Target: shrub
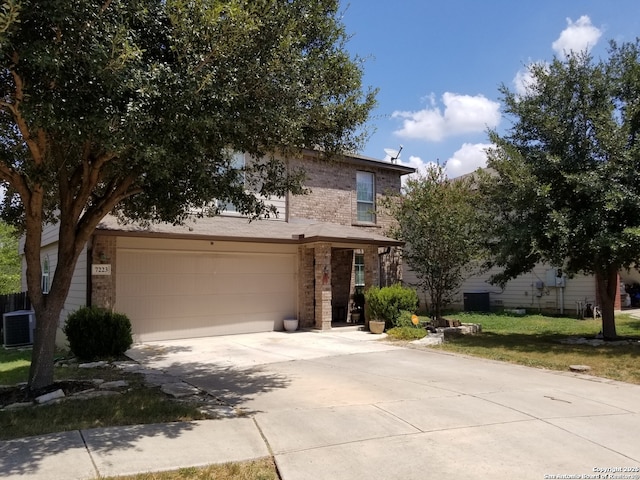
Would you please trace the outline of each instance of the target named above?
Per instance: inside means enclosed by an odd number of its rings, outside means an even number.
[[[69,315],[65,323],[63,330],[69,341],[71,351],[79,358],[85,360],[94,360],[100,358],[105,358],[121,356],[132,344],[131,323],[126,315],[112,312],[101,308],[89,307],[83,307]]]
[[[416,328],[412,321],[413,313],[406,310],[402,310],[397,318],[394,323],[394,327],[407,327]]]
[[[370,319],[379,319],[385,321],[387,329],[392,328],[400,316],[401,311],[405,310],[411,312],[416,311],[418,304],[418,298],[416,290],[397,284],[387,287],[371,287],[365,293],[366,308],[368,308]]]
[[[387,335],[393,339],[402,340],[414,340],[423,338],[427,335],[427,331],[423,328],[418,328],[412,325],[413,326],[401,326],[392,328],[387,331]]]

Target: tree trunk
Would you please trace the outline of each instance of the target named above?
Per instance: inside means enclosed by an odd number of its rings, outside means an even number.
[[[36,318],[36,329],[29,378],[29,389],[36,390],[52,384],[54,380],[53,363],[55,347],[56,334],[61,314],[70,286],[77,259],[77,255],[70,258],[62,253],[62,245],[59,244],[58,259],[51,287],[48,294],[35,295],[36,299],[32,304]],[[38,257],[27,260],[27,270],[34,268],[40,270],[39,252]],[[34,291],[38,292],[41,287],[39,283],[35,287],[29,285],[29,294]]]
[[[60,302],[51,302],[46,301],[39,305],[33,305],[36,318],[36,327],[33,350],[32,351],[32,360],[29,375],[29,388],[32,390],[38,390],[52,384],[54,380],[54,365],[55,341],[57,328],[64,301],[59,306],[55,306]]]
[[[40,248],[34,248],[35,244],[39,245],[41,236],[37,234],[37,244],[28,229],[26,233],[25,252],[29,295],[31,299],[36,318],[36,327],[33,351],[28,383],[31,390],[37,390],[52,384],[54,380],[54,358],[56,334],[62,310],[68,293],[78,257],[85,243],[84,236],[77,238],[74,226],[68,222],[60,221],[57,262],[48,295],[42,293],[40,283],[41,269]]]
[[[614,266],[609,266],[606,270],[596,272],[596,281],[601,304],[602,328],[603,339],[610,340],[617,338],[614,310],[615,310],[615,302],[618,290],[618,269]]]

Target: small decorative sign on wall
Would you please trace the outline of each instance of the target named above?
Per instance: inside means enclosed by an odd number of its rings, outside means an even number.
[[[111,264],[92,264],[92,275],[111,275]]]

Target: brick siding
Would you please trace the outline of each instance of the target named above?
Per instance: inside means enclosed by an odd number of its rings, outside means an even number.
[[[116,300],[115,280],[116,270],[116,245],[117,237],[113,236],[96,235],[93,240],[91,252],[91,264],[111,264],[111,275],[92,275],[91,280],[91,305],[108,309],[114,308]]]
[[[383,235],[392,224],[393,220],[380,206],[381,199],[389,192],[396,193],[400,191],[400,175],[396,172],[372,166],[362,166],[350,163],[346,161],[318,159],[306,154],[302,159],[292,162],[293,166],[302,168],[306,174],[305,186],[311,191],[306,195],[289,196],[288,215],[290,220],[301,219],[308,219],[344,225],[353,225],[376,230]],[[357,219],[356,171],[365,171],[374,173],[375,177],[376,203],[376,224],[358,224]]]

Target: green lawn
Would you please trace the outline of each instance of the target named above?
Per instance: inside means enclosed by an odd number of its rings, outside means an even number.
[[[138,375],[125,373],[115,368],[82,369],[69,367],[55,369],[55,380],[101,378],[105,380],[127,379],[130,383],[129,391],[120,395],[84,400],[68,400],[58,404],[29,407],[0,412],[0,440],[25,437],[56,432],[109,426],[196,420],[206,418],[195,406],[173,401],[157,388],[147,387]],[[271,457],[254,461],[238,462],[194,468],[184,468],[180,470],[109,478],[115,480],[204,480],[208,479],[225,480],[278,480],[278,472]],[[27,381],[31,357],[31,349],[0,349],[0,385],[14,385]]]
[[[535,367],[566,371],[573,364],[590,365],[592,375],[633,383],[640,384],[640,343],[627,346],[604,345],[599,347],[561,344],[560,340],[569,337],[592,337],[600,331],[600,320],[578,320],[570,318],[557,318],[538,315],[515,316],[494,314],[478,314],[458,313],[446,316],[467,323],[478,323],[482,325],[483,334],[461,337],[436,348],[445,351],[477,356]],[[147,388],[134,374],[128,377],[133,386],[129,393],[113,397],[82,401],[81,406],[74,400],[55,405],[0,412],[0,440],[52,432],[111,425],[195,420],[203,417],[194,406],[186,406],[170,400],[156,388]],[[126,480],[152,480],[221,479],[278,479],[277,472],[271,458],[263,461],[238,463],[210,467],[182,469],[177,471],[126,477]],[[13,385],[27,380],[31,354],[29,349],[0,349],[0,385]],[[56,368],[55,379],[72,378],[103,378],[107,380],[122,378],[126,374],[116,369],[81,369],[69,368]],[[623,337],[634,337],[640,341],[640,319],[620,314],[616,319],[618,334]]]
[[[179,421],[187,421],[204,419],[208,416],[200,412],[197,405],[174,401],[156,387],[149,387],[138,374],[127,373],[117,368],[102,368],[82,369],[72,366],[55,368],[54,377],[56,381],[67,380],[85,380],[100,379],[107,381],[124,379],[128,381],[129,387],[126,392],[119,395],[85,400],[70,399],[60,403],[0,411],[0,440],[57,432],[107,426],[157,423]],[[14,386],[27,381],[31,356],[31,349],[8,349],[0,348],[0,385]]]
[[[478,323],[482,325],[482,334],[473,336],[464,336],[434,348],[446,351],[482,357],[495,360],[504,361],[535,367],[567,371],[570,365],[587,365],[591,367],[590,374],[626,382],[640,384],[640,365],[638,361],[640,354],[640,319],[623,314],[616,316],[617,333],[621,337],[631,337],[636,339],[635,344],[622,346],[607,344],[600,346],[561,344],[560,340],[570,337],[593,337],[601,330],[601,319],[578,320],[573,318],[536,315],[515,316],[498,314],[481,314],[459,313],[446,316],[464,323]]]
[[[10,349],[0,348],[0,385],[13,385],[27,380],[30,366],[31,354],[31,349]]]

